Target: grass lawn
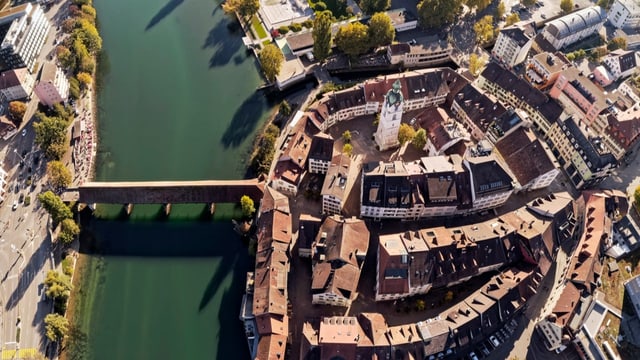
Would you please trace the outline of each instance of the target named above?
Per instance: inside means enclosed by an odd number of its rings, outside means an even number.
[[[253,29],[254,29],[257,35],[260,39],[265,38],[267,37],[267,33],[257,16],[253,16],[251,21]]]
[[[620,318],[617,317],[610,312],[608,312],[604,319],[596,336],[596,341],[604,353],[605,352],[602,343],[606,341],[608,342],[614,352],[617,352],[617,348],[615,340],[618,336],[620,329]],[[609,326],[606,325],[609,321]]]

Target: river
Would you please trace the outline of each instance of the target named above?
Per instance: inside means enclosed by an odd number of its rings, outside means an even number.
[[[258,130],[264,125],[269,107],[265,99],[254,91],[261,81],[253,57],[246,54],[239,33],[230,32],[227,27],[229,22],[216,2],[205,0],[95,0],[103,44],[98,95],[98,147],[96,177],[97,181],[234,179],[243,177],[246,167],[245,160]],[[75,289],[80,305],[76,307],[81,346],[69,350],[71,358],[94,359],[240,359],[249,357],[238,313],[247,270],[253,266],[245,247],[231,228],[229,218],[235,211],[232,206],[218,206],[215,221],[198,221],[203,205],[174,205],[169,221],[156,220],[157,206],[136,206],[129,220],[117,220],[119,207],[99,206],[95,218],[85,225],[95,239],[81,247],[87,258],[81,289]]]

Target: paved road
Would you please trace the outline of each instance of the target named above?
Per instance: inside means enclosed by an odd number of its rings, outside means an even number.
[[[51,240],[48,234],[48,216],[38,203],[35,196],[41,191],[45,168],[44,162],[40,161],[36,164],[34,160],[36,156],[42,157],[32,144],[35,136],[32,126],[33,115],[37,109],[38,100],[34,93],[33,98],[29,101],[25,118],[20,130],[13,138],[6,141],[0,140],[0,160],[4,169],[8,172],[7,181],[10,189],[7,193],[7,198],[0,207],[0,311],[2,315],[0,319],[0,343],[3,351],[18,349],[29,349],[29,353],[36,351],[43,353],[46,345],[43,328],[43,317],[51,311],[52,303],[44,299],[42,283],[46,272],[53,267],[51,252]],[[53,53],[57,23],[52,21],[52,27],[41,53],[37,60],[40,65]],[[65,16],[65,2],[53,5],[46,14],[49,19],[61,20]],[[20,197],[30,196],[31,204],[27,206],[19,201]],[[30,175],[35,186],[27,186],[26,180]],[[16,209],[12,209],[14,202],[18,202]],[[24,165],[20,166],[20,161],[24,161]],[[24,137],[21,130],[26,130]]]

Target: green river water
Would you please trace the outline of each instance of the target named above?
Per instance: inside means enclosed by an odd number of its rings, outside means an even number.
[[[255,136],[267,117],[268,103],[255,90],[261,81],[253,57],[247,55],[241,41],[241,34],[228,31],[228,23],[217,2],[206,0],[95,0],[104,52],[101,58],[101,81],[98,96],[99,120],[98,129],[99,139],[96,181],[233,179],[244,177],[245,161]],[[121,208],[101,206],[87,227],[95,238],[87,248],[90,255],[80,291],[77,309],[81,334],[69,357],[81,359],[243,359],[249,357],[238,313],[247,270],[252,267],[246,248],[232,230],[229,218],[235,211],[232,206],[218,206],[216,221],[197,221],[203,205],[174,205],[168,221],[154,220],[159,206],[136,206],[130,219],[123,221],[114,219]]]

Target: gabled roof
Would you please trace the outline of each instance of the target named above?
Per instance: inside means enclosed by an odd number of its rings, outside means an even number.
[[[606,18],[606,14],[605,10],[598,6],[592,6],[558,18],[549,22],[544,30],[555,37],[557,39],[562,39],[599,23],[603,23]]]
[[[500,33],[510,38],[514,41],[521,47],[523,46],[530,40],[535,36],[535,21],[521,21],[510,26],[503,28]]]
[[[485,156],[471,157],[465,159],[472,174],[474,190],[477,197],[496,192],[507,191],[513,189],[512,180],[509,175],[495,159],[494,155]]]
[[[334,140],[330,135],[323,132],[319,132],[313,136],[311,143],[311,148],[308,155],[310,159],[320,160],[325,161],[330,161],[332,157]]]
[[[259,340],[257,351],[255,360],[283,360],[285,355],[286,349],[286,344],[287,340],[285,335],[277,335],[273,334],[275,335],[261,336]]]
[[[519,128],[499,140],[496,144],[496,148],[519,183],[524,186],[533,180],[559,167],[547,145],[539,140],[531,130],[524,128]],[[523,161],[526,157],[527,161]]]

